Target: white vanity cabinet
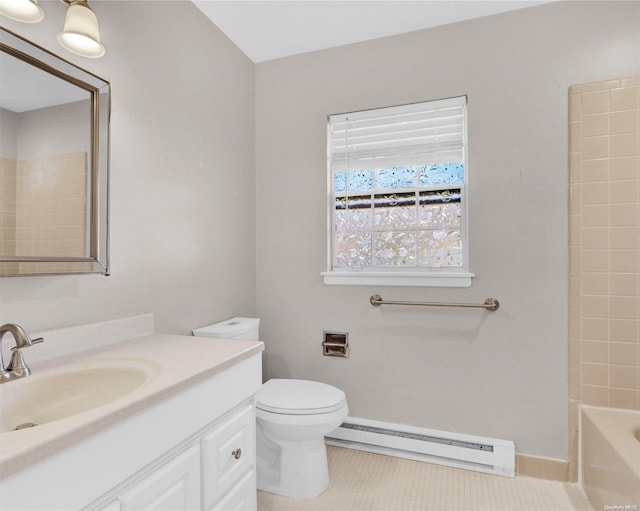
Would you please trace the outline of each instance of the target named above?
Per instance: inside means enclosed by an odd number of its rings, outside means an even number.
[[[155,394],[145,408],[114,423],[0,480],[0,509],[13,511],[28,510],[98,510],[102,511],[177,510],[256,511],[255,440],[255,413],[253,397],[262,385],[261,346],[233,359],[225,358],[211,375],[188,378],[167,394]],[[159,340],[154,338],[152,344],[156,352],[160,350]],[[232,352],[231,344],[220,343],[227,351]],[[63,428],[63,420],[48,427]],[[192,340],[198,351],[201,346]]]
[[[209,427],[201,434],[174,449],[159,461],[135,474],[89,508],[104,511],[170,510],[174,511],[217,510],[256,510],[255,461],[255,416],[252,402],[246,402]]]

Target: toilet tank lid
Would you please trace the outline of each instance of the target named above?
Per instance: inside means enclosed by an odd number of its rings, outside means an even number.
[[[259,325],[260,319],[258,318],[234,317],[227,320],[206,326],[193,330],[193,336],[200,336],[224,338],[232,338],[257,329]]]
[[[343,403],[347,397],[343,391],[335,387],[319,382],[305,380],[285,379],[271,379],[265,383],[255,397],[258,408],[271,411],[288,410],[290,414],[294,411],[301,413],[333,408]]]

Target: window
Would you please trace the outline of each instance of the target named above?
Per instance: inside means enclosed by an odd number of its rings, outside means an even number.
[[[472,274],[468,272],[466,221],[466,96],[449,99],[329,116],[329,270],[322,274],[327,284],[349,284],[408,285],[465,287],[470,285]]]

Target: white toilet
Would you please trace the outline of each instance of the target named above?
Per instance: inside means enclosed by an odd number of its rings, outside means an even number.
[[[319,495],[327,488],[329,481],[326,451],[324,436],[339,426],[349,412],[344,391],[320,382],[289,379],[270,379],[256,395],[257,435],[257,485],[259,489],[295,498],[311,498]],[[219,323],[194,330],[194,336],[258,340],[259,319],[238,317]]]

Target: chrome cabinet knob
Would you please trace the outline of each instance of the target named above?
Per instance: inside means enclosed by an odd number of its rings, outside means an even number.
[[[240,458],[242,454],[241,448],[236,448],[238,449],[233,450],[231,454],[236,460]]]

